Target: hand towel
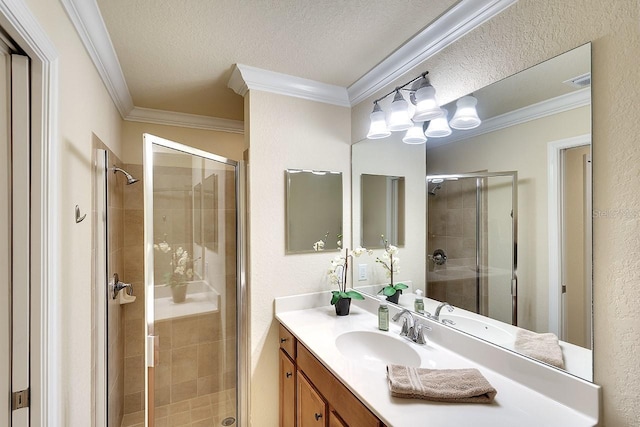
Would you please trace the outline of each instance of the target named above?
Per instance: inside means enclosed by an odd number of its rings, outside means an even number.
[[[492,403],[497,392],[480,372],[475,368],[439,370],[422,368],[416,368],[398,365],[387,365],[387,373],[389,386],[392,396],[404,398],[417,398],[441,402],[464,403]]]
[[[552,333],[537,333],[522,329],[517,332],[514,349],[524,355],[554,366],[564,369],[564,366],[562,350],[558,342],[558,337]]]

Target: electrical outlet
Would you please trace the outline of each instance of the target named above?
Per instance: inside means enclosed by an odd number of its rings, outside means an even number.
[[[358,280],[361,281],[366,281],[367,279],[367,264],[359,264],[358,267],[359,268],[358,273]]]

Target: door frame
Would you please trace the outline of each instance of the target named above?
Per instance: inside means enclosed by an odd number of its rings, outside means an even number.
[[[591,134],[585,134],[577,136],[549,142],[547,146],[548,182],[548,258],[549,286],[549,331],[560,337],[562,336],[562,271],[560,263],[562,255],[562,240],[561,236],[562,224],[562,176],[561,155],[563,150],[591,144]],[[585,228],[591,230],[591,224],[585,224]],[[586,276],[591,280],[592,274]]]
[[[60,339],[58,295],[59,274],[58,249],[58,187],[56,168],[58,155],[57,114],[58,70],[58,54],[53,44],[23,0],[0,0],[0,25],[31,60],[31,165],[31,188],[27,184],[15,183],[18,191],[30,192],[31,214],[30,226],[31,230],[30,253],[31,296],[30,375],[30,421],[32,426],[62,426],[60,390]]]

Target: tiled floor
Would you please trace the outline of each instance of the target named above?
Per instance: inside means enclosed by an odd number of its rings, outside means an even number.
[[[206,427],[221,426],[224,419],[228,417],[236,417],[235,396],[235,390],[221,391],[223,392],[214,393],[156,408],[156,414],[155,427],[176,427],[180,426],[201,427]],[[144,427],[144,411],[139,412],[125,415],[122,422],[122,427]]]

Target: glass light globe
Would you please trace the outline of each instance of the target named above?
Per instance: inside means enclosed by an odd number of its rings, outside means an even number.
[[[426,82],[426,85],[421,86],[415,93],[416,107],[413,119],[414,122],[420,122],[429,121],[441,116],[442,116],[442,111],[435,98],[435,88]]]
[[[398,89],[391,105],[388,125],[388,129],[393,132],[396,131],[403,131],[408,129],[413,126],[409,113],[407,102]]]
[[[387,137],[391,134],[387,127],[386,121],[385,114],[377,103],[375,103],[373,112],[370,115],[370,128],[367,135],[367,139],[379,139]]]
[[[454,116],[449,123],[450,127],[459,130],[469,130],[478,127],[481,123],[476,110],[477,99],[472,96],[464,96],[457,101],[456,104],[457,108]]]
[[[425,136],[428,137],[438,138],[445,137],[451,135],[452,131],[447,121],[447,112],[445,109],[441,109],[442,115],[439,117],[431,121],[425,131]]]
[[[402,140],[405,144],[421,144],[426,143],[427,139],[424,134],[423,129],[422,123],[419,123],[408,129],[405,135]]]

